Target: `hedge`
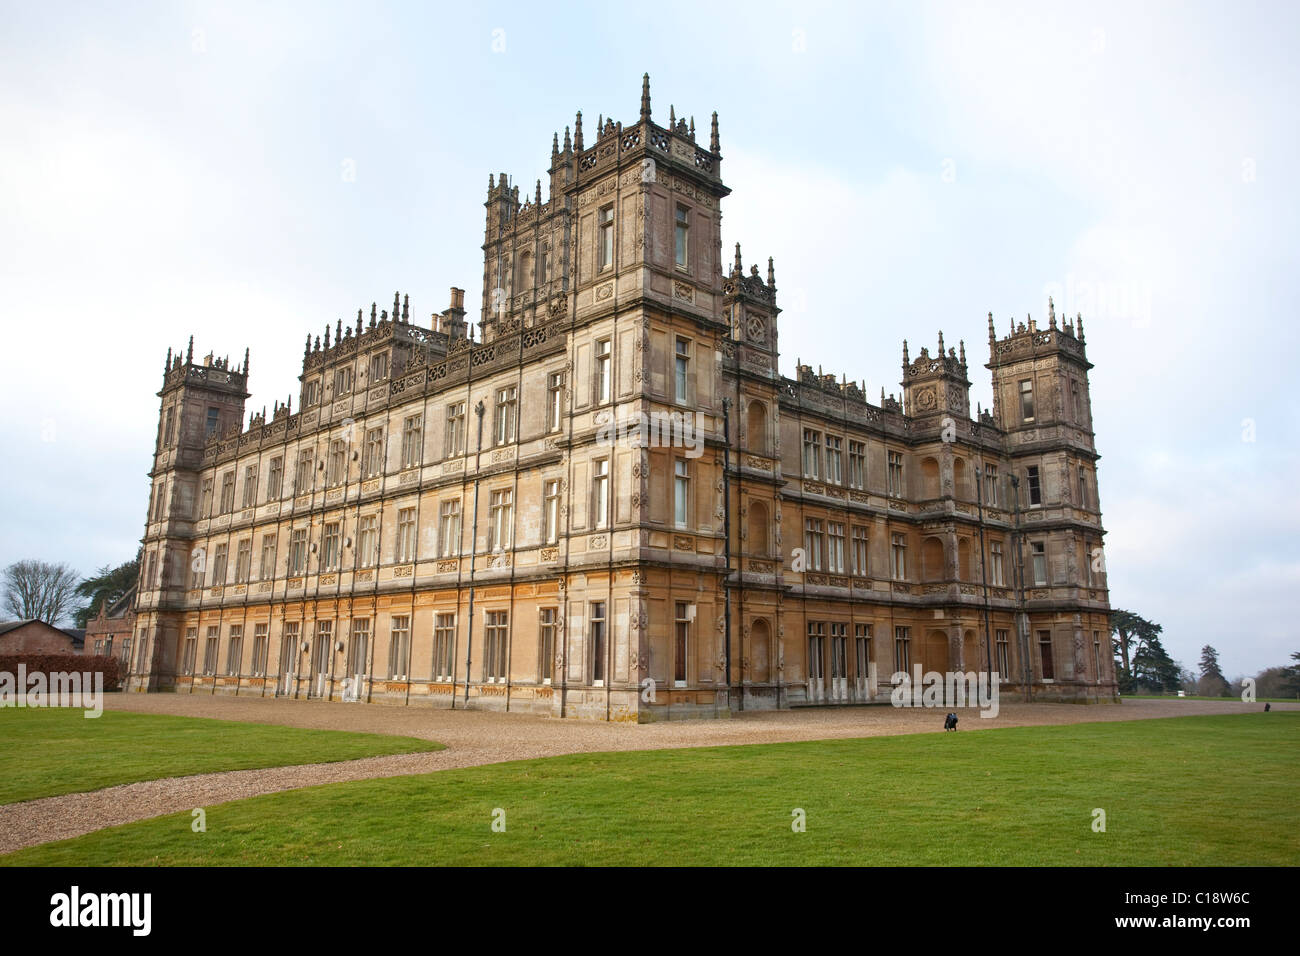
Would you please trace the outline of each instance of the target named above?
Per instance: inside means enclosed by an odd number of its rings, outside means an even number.
[[[24,666],[27,674],[59,672],[102,673],[104,691],[115,691],[121,689],[121,663],[118,658],[106,656],[31,653],[0,656],[0,672],[7,672],[17,676],[20,663]]]

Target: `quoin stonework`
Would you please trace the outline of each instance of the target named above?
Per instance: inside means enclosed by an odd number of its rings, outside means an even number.
[[[800,363],[793,380],[778,373],[779,296],[771,258],[761,270],[720,245],[723,157],[716,116],[698,139],[693,118],[653,122],[647,76],[635,124],[601,118],[588,139],[581,116],[552,141],[547,200],[495,175],[487,183],[480,335],[467,322],[462,290],[429,322],[412,320],[406,296],[307,336],[297,400],[249,415],[249,363],[167,352],[128,688],[536,711],[561,716],[636,721],[887,699],[895,671],[998,671],[1002,690],[1041,699],[1114,700],[1115,690],[1083,322],[1055,317],[987,332],[994,407],[971,414],[966,346],[902,349],[901,392],[870,403],[859,385]],[[631,440],[610,422],[689,422],[695,446]]]

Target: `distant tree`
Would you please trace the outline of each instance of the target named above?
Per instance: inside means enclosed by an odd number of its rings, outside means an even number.
[[[1156,634],[1152,634],[1144,640],[1133,654],[1132,663],[1132,677],[1134,686],[1158,694],[1178,690],[1180,685],[1178,665],[1170,658]]]
[[[1131,611],[1117,609],[1112,611],[1110,617],[1111,629],[1114,636],[1114,648],[1118,655],[1116,662],[1117,681],[1121,692],[1130,693],[1138,688],[1135,655],[1152,639],[1158,644],[1158,636],[1163,630],[1162,626],[1150,621]],[[1177,667],[1171,660],[1168,665],[1176,671]]]
[[[1300,652],[1294,652],[1290,656],[1295,663],[1283,669],[1282,696],[1295,696],[1300,697]]]
[[[1181,689],[1193,688],[1196,686],[1197,678],[1195,672],[1180,662],[1176,662],[1179,676],[1179,684]]]
[[[63,563],[54,564],[35,560],[22,560],[14,563],[5,568],[0,579],[0,585],[3,589],[3,606],[5,611],[19,619],[35,619],[57,626],[72,608],[78,575],[72,567]]]
[[[137,581],[139,574],[139,554],[136,558],[112,568],[107,565],[103,566],[93,575],[82,580],[76,589],[76,594],[88,600],[76,610],[74,617],[75,627],[85,628],[89,620],[97,615],[101,606],[119,600]]]
[[[1265,669],[1255,676],[1255,691],[1257,696],[1261,698],[1291,696],[1286,689],[1286,673],[1288,668],[1280,666]]]
[[[1217,652],[1210,644],[1202,647],[1200,663],[1200,680],[1198,686],[1201,694],[1208,696],[1227,696],[1230,689],[1227,681],[1223,675],[1219,665]]]

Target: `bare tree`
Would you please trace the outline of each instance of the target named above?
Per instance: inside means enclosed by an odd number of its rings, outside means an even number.
[[[3,610],[21,619],[37,619],[55,626],[72,609],[80,576],[72,567],[63,563],[55,564],[32,560],[14,562],[4,569],[0,584],[3,588]]]

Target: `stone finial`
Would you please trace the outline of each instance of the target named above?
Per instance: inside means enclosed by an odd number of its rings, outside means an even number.
[[[1049,324],[1053,327],[1055,327],[1055,315],[1053,298],[1049,295]]]
[[[582,116],[581,111],[578,111],[575,119],[573,144],[575,151],[580,152],[583,150],[582,122]]]
[[[692,141],[696,140],[695,139],[695,134],[694,119],[692,114],[689,121],[689,136]]]
[[[570,135],[570,127],[566,125],[565,130],[565,137],[563,145],[564,151],[566,153],[571,152],[572,146]]]
[[[964,339],[959,339],[959,359],[964,368],[966,364],[966,358],[964,346]]]
[[[1077,337],[1080,344],[1085,344],[1083,321],[1082,318],[1081,313],[1076,313],[1076,319]]]
[[[377,303],[372,302],[371,316],[372,324],[376,320],[377,316]]]
[[[903,339],[903,364],[905,368],[910,365],[910,360],[907,340]]]
[[[540,178],[536,179],[535,195],[534,200],[536,205],[541,206],[541,187]]]
[[[939,330],[938,337],[938,353],[941,358],[944,354],[945,350],[944,339],[942,330]]]
[[[720,145],[718,127],[718,115],[715,110],[712,114],[710,142],[710,151],[716,154],[720,152]]]
[[[558,157],[559,149],[558,132],[553,133],[552,156],[552,162]]]
[[[649,77],[648,72],[643,75],[643,80],[640,113],[640,121],[649,121],[651,117],[651,105]]]
[[[310,354],[311,350],[311,341],[312,341],[310,333],[308,333],[306,338],[305,349],[304,355]]]
[[[1027,327],[1030,332],[1036,331],[1034,320],[1032,319],[1032,315],[1027,313]]]
[[[315,339],[314,351],[319,352],[321,348],[321,339],[319,335]],[[327,335],[328,333],[328,327],[327,329]]]
[[[328,351],[330,347],[330,330],[327,324],[325,328],[324,339],[324,348]]]
[[[604,127],[604,120],[603,113],[598,113],[598,121],[596,129],[597,140],[599,141],[602,135]]]
[[[773,288],[775,284],[774,279],[774,262],[772,257],[769,257],[767,275],[767,284],[769,288]]]
[[[391,314],[395,320],[399,313],[400,307],[400,293],[395,290],[393,308]]]
[[[409,294],[404,294],[403,298],[402,313],[402,319],[403,323],[409,322]]]
[[[674,132],[675,130],[676,119],[674,106],[670,103],[669,130]]]
[[[172,366],[172,350],[169,346],[167,353],[165,363],[165,372],[169,371]]]
[[[363,329],[363,325],[360,317],[359,316],[356,326],[356,333],[359,338],[362,333]],[[350,326],[349,331],[350,333]]]
[[[193,356],[193,336],[191,335],[189,339],[186,356],[186,365],[192,364]]]
[[[736,241],[735,246],[734,266],[733,270],[735,274],[743,274],[743,270],[740,243]]]
[[[994,325],[994,320],[991,310],[988,314],[988,326],[989,340],[991,344],[996,342],[996,335]]]
[[[493,173],[489,173],[489,194],[495,189],[495,178]]]
[[[336,333],[335,338],[336,344],[342,340],[342,332],[343,328],[341,322],[341,318],[336,321]]]
[[[245,355],[243,365],[242,372],[246,377],[248,374],[249,366],[250,350],[246,347]]]

